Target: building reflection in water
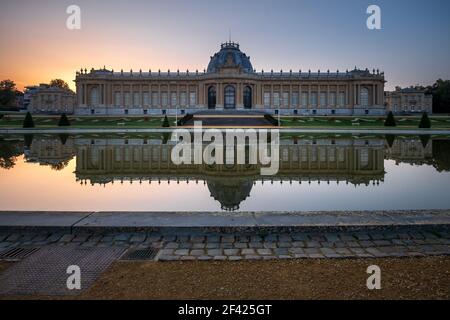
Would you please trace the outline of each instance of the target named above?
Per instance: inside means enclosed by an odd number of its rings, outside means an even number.
[[[29,136],[13,142],[1,138],[4,163],[11,167],[11,158],[6,159],[7,155],[17,156],[14,146],[23,148],[26,161],[50,166],[56,170],[62,170],[75,156],[76,160],[75,177],[82,184],[100,184],[105,186],[117,182],[146,183],[171,183],[190,182],[206,184],[212,197],[219,202],[223,210],[238,210],[240,203],[249,197],[253,186],[256,182],[271,183],[275,181],[307,183],[315,182],[328,183],[332,182],[359,185],[379,184],[385,179],[384,159],[393,160],[397,163],[407,163],[417,165],[430,164],[440,171],[449,171],[450,140],[433,140],[425,136],[396,138],[392,136],[380,137],[373,136],[363,137],[295,137],[280,139],[280,168],[275,176],[260,176],[260,165],[174,165],[169,157],[174,144],[165,137],[104,138],[100,136],[92,138],[60,135],[61,136]]]

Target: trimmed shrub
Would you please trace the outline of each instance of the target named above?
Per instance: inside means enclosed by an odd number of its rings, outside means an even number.
[[[392,147],[395,141],[396,136],[391,134],[387,134],[386,133],[385,138],[388,144],[389,148],[393,148]]]
[[[165,115],[162,125],[162,127],[170,127],[170,125],[167,115]]]
[[[177,124],[178,126],[182,126],[186,124],[186,123],[194,118],[194,116],[193,115],[188,113],[189,114],[186,114],[183,118],[179,119]]]
[[[384,123],[384,126],[393,127],[397,126],[396,125],[396,122],[393,114],[391,110],[388,114],[386,119]]]
[[[419,128],[431,128],[431,122],[426,111],[422,115],[422,117],[419,124]]]
[[[30,112],[27,112],[27,113],[23,122],[23,128],[33,128],[35,127],[34,122],[32,116]]]
[[[63,113],[60,118],[59,123],[58,121],[58,126],[69,126],[71,125],[69,120],[65,113]]]

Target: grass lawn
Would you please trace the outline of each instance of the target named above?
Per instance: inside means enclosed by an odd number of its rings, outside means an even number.
[[[162,127],[164,117],[90,117],[68,116],[69,120],[71,124],[70,128],[157,128]],[[34,123],[36,128],[48,129],[49,128],[58,128],[59,116],[33,116]],[[0,128],[21,128],[23,123],[24,115],[8,115],[0,119]],[[173,127],[175,125],[175,117],[169,117],[169,121]]]
[[[330,127],[337,128],[351,128],[355,129],[360,128],[386,128],[384,125],[385,117],[281,117],[281,123],[283,127],[318,128]],[[414,117],[408,116],[397,116],[396,118],[397,128],[402,128],[407,129],[418,128],[421,117],[419,116]],[[431,125],[433,129],[446,129],[450,128],[450,117],[430,117]]]

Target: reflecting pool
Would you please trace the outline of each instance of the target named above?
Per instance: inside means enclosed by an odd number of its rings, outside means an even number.
[[[278,173],[273,176],[261,176],[259,165],[174,165],[171,160],[171,151],[174,145],[166,135],[150,134],[112,135],[0,135],[0,210],[67,210],[84,211],[88,210],[141,211],[273,211],[368,210],[391,209],[429,209],[450,208],[450,137],[442,136],[300,135],[283,135],[280,141],[280,165]]]

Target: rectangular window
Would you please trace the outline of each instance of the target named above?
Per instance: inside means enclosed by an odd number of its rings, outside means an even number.
[[[339,95],[339,100],[338,102],[339,106],[343,107],[345,104],[345,92],[340,92]]]
[[[161,101],[162,106],[167,106],[168,104],[168,93],[166,92],[162,92]]]
[[[190,106],[195,106],[197,102],[196,92],[190,92]]]
[[[327,105],[326,96],[326,92],[320,92],[320,106],[324,107],[325,106]]]
[[[301,104],[303,107],[307,107],[308,103],[308,93],[304,92],[302,92],[301,99]]]
[[[271,101],[269,100],[271,100],[270,97],[270,92],[264,92],[264,105],[265,107],[270,108]]]
[[[298,101],[299,95],[298,97],[298,92],[293,92],[291,98],[291,106],[295,106],[294,107],[298,106]]]
[[[172,92],[171,95],[171,105],[172,107],[177,106],[177,94],[176,92]]]
[[[133,105],[136,107],[140,106],[140,96],[139,92],[134,92],[133,99]]]
[[[131,99],[130,94],[129,92],[125,92],[124,98],[124,102],[125,106],[130,106],[131,104]]]
[[[160,106],[159,96],[158,92],[153,92],[152,95],[152,105],[155,106]]]
[[[273,102],[274,106],[279,107],[280,105],[280,94],[278,92],[274,92],[273,95]]]
[[[115,106],[121,106],[122,103],[121,98],[121,93],[119,92],[115,92]]]
[[[289,108],[289,92],[283,92],[282,103],[283,101],[283,106],[287,108],[288,106]]]
[[[329,105],[334,106],[336,105],[336,93],[334,92],[330,92],[329,99]]]
[[[186,92],[181,92],[180,95],[180,105],[182,106],[186,106],[187,104],[186,96]]]
[[[150,105],[149,98],[149,94],[148,92],[144,92],[143,95],[143,105],[148,106]]]
[[[310,105],[315,106],[317,106],[317,94],[316,92],[312,92],[311,94],[310,101]]]

